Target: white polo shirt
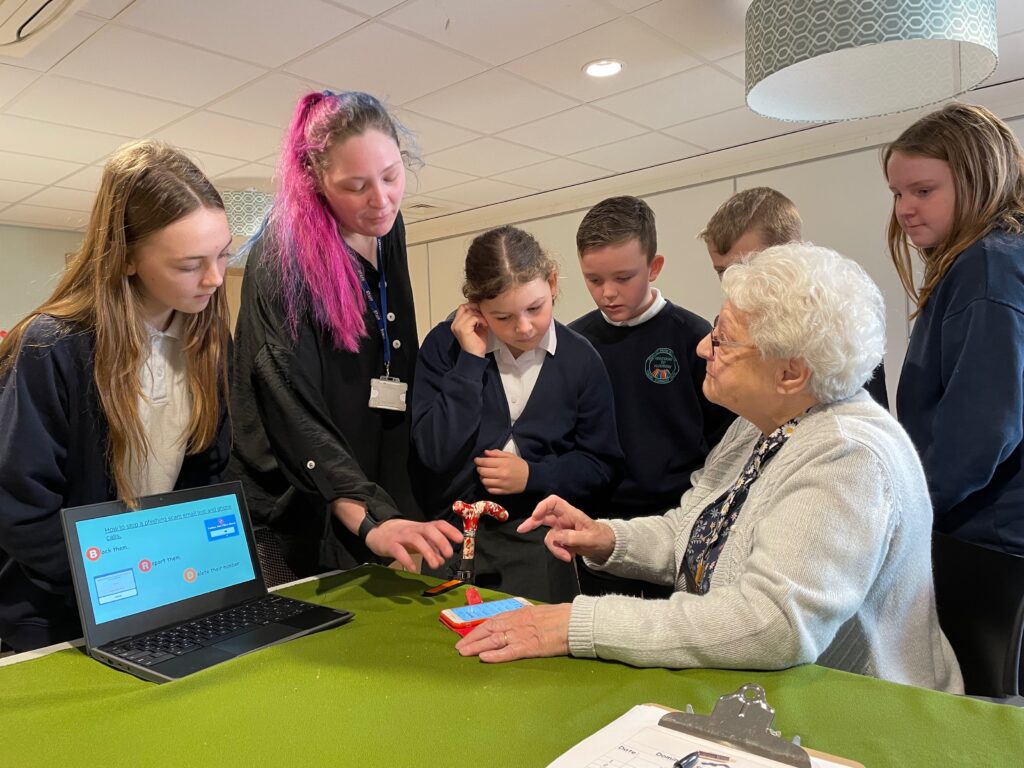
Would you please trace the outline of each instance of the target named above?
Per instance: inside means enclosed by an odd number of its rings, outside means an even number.
[[[187,367],[182,336],[185,317],[176,311],[169,326],[163,333],[148,325],[150,350],[139,371],[141,394],[139,402],[139,416],[144,434],[148,440],[148,450],[141,462],[132,462],[127,470],[137,495],[141,496],[167,492],[174,489],[185,455],[192,401],[187,382]]]
[[[508,405],[512,426],[522,413],[534,389],[547,354],[555,355],[557,343],[555,325],[553,320],[547,331],[536,348],[521,353],[518,358],[514,357],[506,344],[497,339],[492,331],[488,331],[487,352],[493,352]],[[522,456],[511,437],[502,450]]]
[[[611,319],[602,312],[601,315],[604,320],[611,325],[622,327],[630,327],[640,325],[646,322],[656,316],[666,304],[667,302],[658,289],[652,286],[651,289],[654,295],[654,299],[651,305],[641,314],[633,318],[623,321],[616,321]]]

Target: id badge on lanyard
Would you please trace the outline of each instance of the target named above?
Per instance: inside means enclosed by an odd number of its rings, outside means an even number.
[[[406,402],[408,385],[397,378],[390,375],[391,347],[387,326],[387,285],[381,241],[378,237],[376,241],[378,256],[379,288],[381,300],[379,308],[373,296],[357,254],[346,244],[360,280],[366,302],[375,317],[383,343],[384,375],[370,380],[370,395],[368,405],[372,408],[403,412],[408,408]]]

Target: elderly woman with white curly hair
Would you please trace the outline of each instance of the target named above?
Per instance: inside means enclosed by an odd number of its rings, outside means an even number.
[[[770,248],[727,270],[721,283],[726,300],[710,334],[699,344],[698,353],[707,360],[705,396],[740,415],[697,473],[678,507],[658,517],[596,522],[558,497],[545,498],[519,530],[550,526],[544,543],[562,561],[581,554],[591,568],[675,587],[666,601],[618,596],[579,596],[570,604],[527,607],[483,623],[458,643],[459,652],[490,662],[563,654],[619,660],[637,666],[777,669],[810,662],[908,684],[955,692],[964,690],[956,659],[937,622],[929,551],[932,516],[926,481],[916,453],[904,430],[861,388],[883,355],[884,309],[880,292],[861,267],[831,250],[796,243]]]

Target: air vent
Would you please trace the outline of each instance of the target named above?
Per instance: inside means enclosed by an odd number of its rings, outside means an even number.
[[[51,32],[56,29],[84,0],[0,0],[0,55],[11,57],[24,56]]]
[[[443,209],[439,206],[426,203],[416,203],[405,208],[406,211],[424,212],[439,211]]]

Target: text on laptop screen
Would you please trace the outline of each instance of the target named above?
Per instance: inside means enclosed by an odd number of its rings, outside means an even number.
[[[99,624],[252,580],[255,575],[235,495],[228,495],[135,511],[77,522],[76,526],[95,622]]]

